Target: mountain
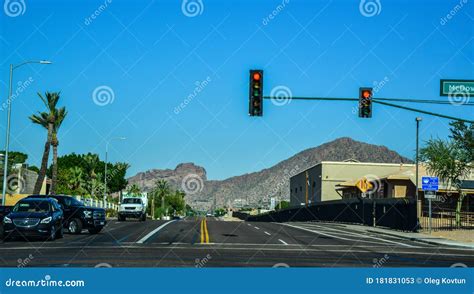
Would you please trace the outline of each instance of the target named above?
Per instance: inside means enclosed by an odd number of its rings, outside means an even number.
[[[385,147],[357,141],[350,138],[344,137],[301,152],[269,168],[260,171],[232,177],[224,180],[207,180],[205,169],[192,163],[179,164],[174,170],[167,169],[165,170],[155,169],[140,173],[128,179],[130,185],[137,184],[145,191],[151,191],[156,180],[161,179],[167,180],[173,188],[184,190],[186,194],[186,201],[191,205],[198,208],[206,209],[212,205],[223,206],[233,206],[237,203],[244,203],[257,204],[268,200],[268,196],[272,197],[280,195],[284,198],[288,198],[289,184],[290,177],[322,161],[335,161],[354,160],[362,162],[393,163],[408,163],[412,161]]]

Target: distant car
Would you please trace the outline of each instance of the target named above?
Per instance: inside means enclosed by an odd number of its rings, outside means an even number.
[[[213,214],[209,213],[208,214],[207,212],[206,217],[213,217]]]
[[[63,221],[64,217],[62,209],[57,202],[51,199],[37,198],[26,198],[21,200],[15,205],[10,213],[5,216],[3,220],[4,228],[3,236],[5,241],[6,240],[13,237],[42,237],[52,241],[53,240],[63,237]]]
[[[76,234],[80,234],[83,229],[87,229],[91,235],[99,233],[106,224],[106,214],[104,209],[100,208],[87,207],[80,201],[71,196],[63,195],[31,195],[26,198],[46,198],[55,199],[61,207],[64,213],[64,223],[63,221],[64,228],[68,229],[69,233]]]
[[[146,204],[143,198],[137,197],[128,197],[124,198],[120,204],[118,214],[118,221],[124,221],[128,218],[136,218],[142,221],[146,221]]]

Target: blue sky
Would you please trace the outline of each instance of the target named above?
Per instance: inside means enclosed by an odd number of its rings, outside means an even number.
[[[31,164],[39,165],[46,133],[26,118],[43,107],[35,92],[61,91],[63,105],[67,106],[69,113],[60,133],[60,154],[94,152],[104,156],[105,140],[118,136],[127,136],[127,141],[113,141],[110,146],[110,160],[131,163],[130,175],[152,168],[173,168],[180,162],[193,162],[206,168],[210,179],[221,179],[266,168],[303,150],[343,136],[388,147],[413,159],[416,113],[375,105],[373,119],[359,119],[355,111],[356,103],[346,102],[335,103],[288,100],[280,106],[265,100],[263,118],[248,118],[248,70],[254,68],[265,69],[265,94],[269,95],[274,87],[283,86],[295,96],[357,97],[359,86],[381,85],[374,97],[383,97],[448,100],[439,96],[439,78],[474,79],[474,5],[468,1],[365,1],[375,3],[375,15],[360,7],[360,1],[186,1],[197,3],[197,14],[181,1],[22,1],[9,0],[21,4],[20,12],[4,8],[0,17],[0,88],[2,101],[6,100],[9,64],[31,59],[51,59],[52,65],[28,65],[16,70],[14,77],[15,90],[20,82],[31,81],[13,101],[12,140],[11,149],[29,153]],[[432,136],[447,137],[449,121],[423,115],[421,139],[426,140]],[[469,119],[474,119],[472,106],[406,105]],[[6,112],[2,107],[0,126],[2,135],[5,131]],[[441,20],[451,13],[451,19]],[[461,10],[454,8],[462,2]]]

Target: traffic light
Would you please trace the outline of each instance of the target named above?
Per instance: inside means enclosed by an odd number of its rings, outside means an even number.
[[[263,70],[250,70],[249,93],[249,116],[263,116]]]
[[[371,118],[372,116],[372,92],[373,94],[372,88],[359,88],[359,117],[364,118]]]

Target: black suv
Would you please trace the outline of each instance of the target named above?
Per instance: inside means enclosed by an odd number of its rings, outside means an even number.
[[[3,217],[4,230],[3,235],[4,240],[15,237],[44,237],[51,241],[57,238],[63,238],[63,212],[59,204],[52,199],[36,198],[26,198],[19,201],[13,208],[10,213]]]
[[[76,234],[80,234],[82,229],[86,229],[92,234],[98,234],[106,224],[106,214],[104,209],[100,208],[86,207],[83,202],[77,200],[73,197],[65,195],[31,195],[26,198],[52,198],[57,200],[61,207],[64,213],[64,227],[68,229],[69,233]]]

